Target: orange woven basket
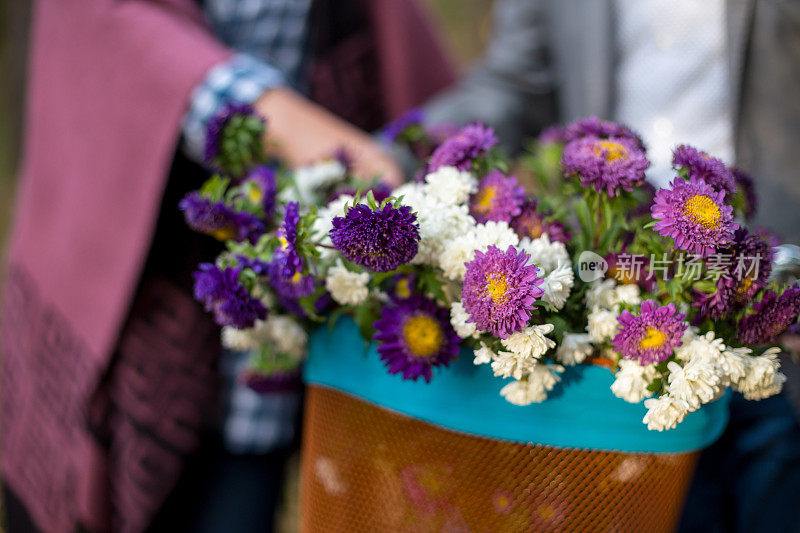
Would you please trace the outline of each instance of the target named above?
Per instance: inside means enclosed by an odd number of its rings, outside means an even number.
[[[416,420],[324,387],[309,386],[306,402],[301,483],[301,530],[305,532],[462,532],[572,531],[647,532],[672,531],[676,527],[696,462],[698,452],[670,454],[624,453],[525,445],[458,433]]]

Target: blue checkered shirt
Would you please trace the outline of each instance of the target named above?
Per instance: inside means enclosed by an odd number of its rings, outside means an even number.
[[[183,123],[184,151],[195,160],[200,161],[204,151],[206,127],[210,119],[228,102],[252,103],[265,91],[278,86],[290,86],[302,92],[306,89],[306,66],[309,54],[308,29],[311,0],[205,0],[204,8],[207,21],[221,41],[238,52],[227,61],[213,67],[204,80],[192,93],[189,108]],[[223,351],[220,365],[224,381],[222,393],[223,410],[222,433],[227,449],[233,453],[264,453],[292,442],[300,402],[299,393],[289,392],[259,395],[237,381],[238,374],[247,364],[250,353]]]

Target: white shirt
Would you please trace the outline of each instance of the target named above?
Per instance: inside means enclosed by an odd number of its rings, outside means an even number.
[[[733,140],[727,65],[724,0],[615,0],[617,29],[616,42],[619,61],[616,71],[617,95],[615,120],[627,125],[642,136],[648,148],[648,157],[652,164],[647,173],[649,180],[656,186],[666,185],[675,175],[671,168],[671,151],[679,144],[689,144],[729,163],[733,161]]]

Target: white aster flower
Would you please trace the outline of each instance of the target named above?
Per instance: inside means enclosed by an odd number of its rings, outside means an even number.
[[[726,347],[721,339],[716,339],[713,332],[709,331],[704,335],[690,337],[690,339],[674,350],[676,357],[684,361],[689,361],[695,359],[700,359],[707,360],[715,364],[725,349]]]
[[[549,236],[545,233],[541,237],[534,239],[527,237],[523,238],[519,244],[519,248],[530,254],[532,262],[537,266],[543,270],[545,274],[549,273],[563,263],[569,263],[569,256],[565,246],[561,241],[550,241]]]
[[[506,338],[501,340],[502,345],[519,357],[524,358],[537,358],[544,354],[549,349],[555,347],[555,342],[545,336],[553,331],[554,327],[551,323],[550,324],[534,325],[526,327],[522,331],[513,333]]]
[[[257,319],[252,328],[243,329],[239,329],[228,326],[222,327],[221,338],[222,346],[228,349],[236,351],[245,351],[257,349],[269,341],[268,331],[265,327],[265,321]]]
[[[574,275],[570,262],[560,264],[548,274],[544,277],[544,283],[540,286],[544,291],[543,300],[553,305],[556,309],[560,309],[564,306],[572,288],[574,283]]]
[[[646,389],[659,375],[654,363],[643,366],[637,361],[622,359],[619,362],[619,369],[615,375],[615,381],[611,384],[611,389],[614,395],[630,403],[637,403],[653,394]]]
[[[725,386],[737,382],[746,376],[748,365],[748,360],[752,351],[748,348],[744,347],[735,348],[725,347],[724,351],[720,354],[717,363],[717,367],[724,377],[721,384]]]
[[[308,336],[304,329],[297,324],[297,322],[288,316],[284,315],[271,314],[267,319],[264,327],[271,343],[278,352],[292,357],[298,360],[305,358]]]
[[[484,343],[482,341],[479,348],[474,351],[474,359],[473,363],[476,365],[486,364],[491,362],[495,356],[494,352]]]
[[[430,196],[434,201],[447,205],[465,204],[469,199],[470,195],[477,191],[477,178],[471,173],[466,171],[462,171],[454,167],[448,166],[441,167],[434,172],[427,175],[425,178],[426,183],[423,188],[424,192]]]
[[[343,265],[339,264],[329,268],[326,278],[326,287],[335,301],[342,305],[358,305],[367,299],[369,292],[367,285],[369,281],[369,274],[348,271]]]
[[[732,384],[735,391],[741,392],[747,399],[762,399],[779,392],[786,377],[779,372],[780,364],[778,360],[779,347],[768,348],[761,356],[750,356],[745,358],[746,364],[745,376]]]
[[[616,303],[617,298],[616,289],[616,282],[612,279],[605,279],[592,282],[586,292],[585,299],[587,307],[591,310],[598,309],[611,309]]]
[[[563,337],[562,342],[558,347],[556,351],[556,357],[563,365],[571,366],[582,363],[592,352],[593,348],[588,334],[570,333],[565,333]]]
[[[588,313],[588,321],[587,330],[592,341],[596,343],[601,343],[612,339],[618,331],[618,314],[616,310],[612,310],[597,308]]]
[[[641,304],[640,287],[635,284],[620,284],[615,288],[614,293],[615,303],[634,305],[635,306]]]
[[[665,394],[658,398],[645,399],[644,405],[648,410],[643,419],[649,430],[654,430],[661,431],[671,429],[677,426],[685,417],[689,411],[689,407],[687,403],[668,394]]]
[[[501,351],[493,355],[491,366],[495,376],[505,378],[512,377],[518,380],[521,379],[524,374],[529,373],[536,364],[538,360],[528,355],[523,355],[508,351]]]
[[[404,184],[392,191],[392,196],[396,198],[402,197],[401,204],[410,206],[415,211],[419,211],[430,203],[425,195],[421,184],[414,182],[410,182]]]
[[[518,246],[520,241],[517,235],[507,222],[503,221],[489,221],[484,224],[479,224],[474,227],[473,232],[474,237],[478,245],[478,249],[485,253],[491,245],[495,246],[502,251],[506,251],[509,246]]]
[[[464,339],[471,338],[469,337],[478,338],[478,333],[474,322],[469,322],[469,314],[465,311],[461,302],[458,301],[451,304],[450,315],[451,315],[450,322],[458,336]]]
[[[440,257],[446,246],[455,239],[470,232],[475,226],[475,220],[469,215],[467,207],[462,205],[454,206],[446,206],[439,204],[424,204],[417,211],[420,233],[419,251],[412,262],[416,264],[429,264],[433,266],[439,266]]]
[[[447,278],[456,281],[463,281],[466,271],[466,263],[474,260],[475,250],[479,248],[479,244],[473,232],[457,237],[445,245],[444,250],[440,257],[439,263]]]
[[[523,406],[541,402],[545,400],[547,396],[547,392],[551,390],[560,379],[559,373],[563,371],[563,366],[557,365],[535,364],[531,370],[531,373],[521,379],[508,384],[501,389],[501,395],[509,402],[515,405]]]
[[[667,389],[670,395],[685,402],[691,411],[698,409],[703,404],[712,401],[716,396],[719,389],[720,380],[713,362],[707,359],[695,358],[686,363],[684,367],[673,361],[669,362],[667,366],[669,372]]]
[[[292,200],[307,204],[314,203],[316,190],[325,186],[331,185],[344,179],[346,173],[346,169],[340,161],[332,159],[322,161],[314,164],[298,168],[294,171],[293,181],[293,185],[286,188],[281,195],[281,199],[286,200]]]

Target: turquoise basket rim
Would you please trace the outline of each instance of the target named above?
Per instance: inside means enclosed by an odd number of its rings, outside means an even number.
[[[351,317],[342,317],[332,328],[322,327],[312,333],[309,343],[309,357],[304,367],[305,383],[330,387],[388,409],[444,428],[478,436],[528,444],[634,453],[683,453],[705,448],[718,438],[727,424],[730,393],[689,415],[676,429],[660,432],[648,430],[641,420],[646,412],[643,403],[631,404],[614,396],[609,389],[614,377],[608,369],[589,365],[569,366],[562,375],[562,380],[543,403],[523,407],[512,405],[499,395],[500,389],[509,381],[494,377],[488,365],[474,366],[471,352],[466,350],[447,368],[435,369],[433,380],[428,385],[421,379],[415,382],[388,373],[374,346],[365,343]]]

